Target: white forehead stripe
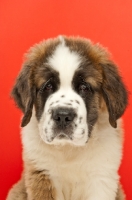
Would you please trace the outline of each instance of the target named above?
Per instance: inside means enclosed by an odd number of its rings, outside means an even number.
[[[76,52],[71,52],[69,48],[67,46],[66,47],[64,42],[57,46],[57,47],[55,51],[52,56],[53,57],[50,57],[48,61],[49,65],[57,71],[59,72],[60,78],[61,86],[66,86],[64,87],[71,85],[71,82],[76,69],[78,68],[81,62],[81,60],[79,56]]]

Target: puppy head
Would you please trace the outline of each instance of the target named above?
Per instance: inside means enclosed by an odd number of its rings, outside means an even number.
[[[105,50],[97,44],[93,45],[90,41],[80,38],[74,38],[61,37],[44,41],[30,49],[29,53],[27,55],[27,59],[18,77],[15,85],[13,89],[12,94],[19,108],[23,111],[24,115],[22,122],[22,126],[26,126],[29,122],[32,114],[32,109],[34,105],[39,128],[39,132],[42,139],[45,142],[49,144],[58,144],[71,143],[75,145],[85,145],[99,116],[99,112],[101,108],[101,99],[103,98],[106,104],[109,115],[109,121],[112,127],[116,128],[116,121],[123,113],[127,104],[127,92],[116,67],[109,59],[109,57]]]

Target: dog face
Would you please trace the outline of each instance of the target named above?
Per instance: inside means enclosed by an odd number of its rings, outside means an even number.
[[[123,113],[127,104],[127,92],[115,65],[110,61],[108,55],[104,49],[97,44],[93,45],[90,41],[84,39],[78,38],[58,37],[58,38],[45,41],[31,48],[27,55],[27,59],[18,77],[15,85],[13,89],[12,94],[17,104],[24,113],[24,116],[22,122],[22,126],[25,126],[30,120],[32,113],[33,106],[34,106],[40,134],[43,141],[49,144],[62,144],[69,143],[80,146],[85,145],[92,132],[94,126],[97,122],[102,108],[102,103],[106,105],[109,115],[109,121],[112,127],[116,128],[116,121]]]

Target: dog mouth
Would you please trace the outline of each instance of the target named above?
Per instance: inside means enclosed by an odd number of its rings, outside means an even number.
[[[58,136],[55,136],[54,140],[56,138],[57,139],[61,139],[59,140],[63,139],[67,139],[66,140],[72,139],[72,138],[64,133],[61,133],[57,135]]]
[[[50,142],[51,142],[57,139],[58,140],[68,140],[66,141],[71,140],[72,140],[72,136],[70,136],[64,133],[60,133],[56,135],[55,133],[55,135],[51,137]]]

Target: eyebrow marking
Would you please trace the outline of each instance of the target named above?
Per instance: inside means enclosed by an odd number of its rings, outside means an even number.
[[[93,87],[97,87],[97,83],[95,79],[92,77],[87,77],[86,80],[86,82],[92,85]]]

